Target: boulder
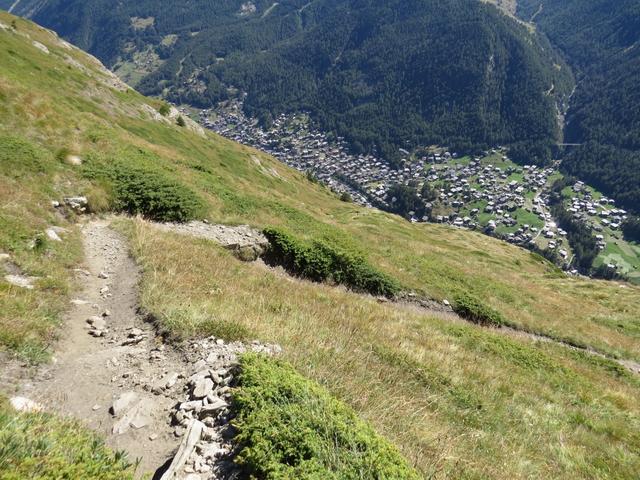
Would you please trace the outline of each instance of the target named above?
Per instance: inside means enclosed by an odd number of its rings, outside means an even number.
[[[106,328],[107,324],[104,318],[96,316],[93,316],[88,319],[87,318],[87,323],[97,330],[103,330]]]
[[[131,428],[140,429],[145,427],[152,423],[152,415],[155,405],[150,399],[144,398],[139,401],[131,408],[127,412],[113,427],[113,433],[119,435],[127,432]]]
[[[212,392],[214,386],[214,382],[209,378],[202,378],[197,381],[194,389],[192,393],[193,397],[198,398],[204,398]]]
[[[68,155],[65,160],[67,164],[74,166],[78,166],[82,165],[83,161],[82,158],[76,155]]]
[[[21,275],[5,275],[5,280],[12,285],[20,288],[29,289],[29,290],[34,289],[33,281],[37,279],[34,277],[28,277]]]

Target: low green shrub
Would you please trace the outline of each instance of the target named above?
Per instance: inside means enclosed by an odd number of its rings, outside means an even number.
[[[163,104],[159,107],[158,112],[164,117],[166,117],[170,112],[170,106],[166,103],[161,103]]]
[[[112,208],[117,211],[121,211],[134,215],[141,215],[151,220],[166,222],[170,221],[179,222],[184,222],[192,220],[202,215],[204,210],[204,204],[197,194],[177,181],[160,171],[146,166],[132,166],[122,162],[115,162],[109,165],[88,165],[85,170],[86,176],[92,180],[107,184],[110,188],[112,197]]]
[[[398,282],[373,267],[360,255],[337,248],[325,242],[316,240],[308,244],[299,240],[283,230],[278,228],[266,228],[263,232],[269,241],[270,246],[265,256],[267,261],[281,266],[293,274],[319,282],[330,280],[338,284],[344,285],[354,290],[382,296],[392,297],[400,291],[400,286]]]
[[[74,421],[62,420],[47,414],[19,414],[13,411],[4,399],[0,398],[0,479],[7,480],[42,479],[134,480],[134,466],[129,463],[123,453],[109,451],[97,436]]]
[[[44,173],[51,173],[53,169],[51,160],[52,158],[51,154],[36,144],[22,137],[6,135],[0,135],[0,175],[4,177],[13,178],[21,178],[32,175]]]
[[[114,176],[114,190],[116,201],[116,208],[131,214],[140,214],[150,219],[158,221],[171,221],[184,222],[196,218],[203,209],[202,201],[189,189],[159,172],[135,168],[119,169]]]
[[[347,406],[334,398],[320,386],[297,373],[291,366],[267,357],[248,353],[242,357],[239,378],[239,388],[234,397],[233,407],[237,415],[234,424],[238,432],[236,440],[240,449],[236,462],[244,468],[248,477],[269,480],[309,480],[392,479],[397,480],[416,479],[420,478],[390,443],[378,435]]]
[[[455,297],[453,307],[455,312],[462,317],[474,323],[484,325],[501,326],[507,324],[501,313],[497,311],[485,304],[479,299],[471,294],[465,293]]]

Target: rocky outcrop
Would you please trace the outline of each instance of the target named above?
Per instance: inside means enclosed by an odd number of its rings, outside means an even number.
[[[243,353],[249,351],[272,355],[280,353],[281,347],[254,342],[247,344],[239,342],[225,343],[223,339],[212,338],[191,342],[186,350],[191,359],[185,383],[186,394],[181,402],[176,405],[172,415],[176,434],[182,436],[183,440],[179,450],[169,468],[162,476],[162,480],[189,478],[205,480],[209,479],[232,478],[237,466],[233,463],[234,445],[232,441],[235,432],[230,422],[234,416],[231,409],[232,389],[236,382],[236,375],[239,369],[238,356]]]
[[[156,224],[157,227],[163,230],[215,241],[225,248],[233,251],[236,256],[242,260],[247,261],[253,261],[262,256],[270,244],[267,239],[260,231],[246,225],[236,226],[230,226],[213,224],[209,224],[205,222],[193,221],[185,224],[172,223]]]

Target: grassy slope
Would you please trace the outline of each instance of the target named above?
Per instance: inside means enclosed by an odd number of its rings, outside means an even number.
[[[463,323],[433,317],[409,308],[403,309],[333,287],[297,281],[254,264],[244,264],[211,242],[164,234],[145,221],[126,222],[123,226],[133,240],[134,252],[144,268],[142,302],[164,328],[190,335],[209,333],[262,339],[282,344],[285,358],[306,375],[325,385],[391,439],[424,474],[444,478],[631,478],[640,464],[639,410],[636,399],[640,389],[639,380],[613,363],[550,344],[535,344]]]
[[[525,251],[477,234],[434,225],[411,225],[397,217],[338,201],[331,193],[306,181],[302,175],[290,170],[264,155],[210,134],[207,139],[160,121],[151,121],[142,104],[157,105],[133,92],[124,93],[108,90],[62,60],[58,55],[68,52],[52,45],[50,56],[26,45],[23,37],[3,31],[0,61],[5,68],[0,78],[1,112],[4,121],[0,129],[24,137],[50,152],[66,148],[83,155],[89,165],[117,160],[132,163],[145,163],[176,177],[202,193],[209,205],[209,216],[213,221],[247,223],[259,226],[283,225],[300,234],[328,238],[366,252],[369,260],[410,287],[440,299],[449,298],[462,291],[472,291],[517,324],[640,360],[640,346],[635,337],[625,333],[625,327],[640,318],[639,289],[609,283],[567,279]],[[54,162],[59,179],[53,186],[60,189],[91,190],[89,186],[68,185],[66,177],[79,178],[70,168]],[[55,175],[46,175],[33,191],[38,195]],[[598,320],[604,317],[612,319],[622,327],[606,328]],[[48,34],[34,32],[46,44]],[[261,168],[254,163],[253,156],[260,158]]]
[[[499,478],[554,477],[625,478],[639,469],[638,383],[613,366],[552,345],[535,345],[472,327],[393,308],[340,290],[294,282],[237,261],[207,242],[160,235],[143,222],[128,227],[146,272],[143,304],[174,332],[188,334],[218,327],[233,335],[248,334],[283,344],[288,358],[299,370],[329,387],[390,438],[423,472],[471,478],[486,475]],[[639,360],[639,289],[625,285],[565,278],[544,262],[522,250],[478,234],[432,225],[412,225],[394,216],[337,201],[335,196],[262,154],[207,133],[207,138],[152,118],[142,105],[160,106],[134,93],[110,90],[63,60],[65,52],[95,70],[80,52],[68,52],[47,33],[19,19],[17,34],[0,29],[0,132],[42,150],[46,171],[35,176],[29,169],[18,179],[3,171],[1,217],[15,219],[10,229],[0,229],[0,243],[29,274],[41,267],[39,254],[24,247],[27,240],[55,220],[47,201],[67,193],[87,193],[96,201],[106,197],[101,188],[82,179],[82,168],[66,166],[55,154],[63,149],[82,155],[88,166],[116,160],[147,165],[174,176],[198,191],[208,203],[208,217],[214,221],[286,226],[301,235],[322,237],[363,251],[370,262],[415,289],[438,298],[451,298],[459,292],[472,291],[514,323]],[[1,284],[0,330],[10,330],[13,340],[2,343],[17,350],[33,343],[45,344],[55,325],[34,332],[28,322],[56,318],[44,309],[22,308],[29,316],[18,315],[16,305],[49,295],[55,303],[65,296],[65,288],[48,289],[45,281],[31,294]],[[78,257],[54,246],[45,250],[50,272],[61,271]],[[25,33],[50,47],[50,55],[44,54],[21,35]],[[11,242],[11,233],[19,222],[20,241]],[[0,13],[0,22],[8,25],[12,18]]]

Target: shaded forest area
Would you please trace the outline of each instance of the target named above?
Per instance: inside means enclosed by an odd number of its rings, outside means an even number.
[[[62,2],[54,0],[34,17],[110,64],[152,45],[165,64],[142,80],[138,86],[145,94],[162,95],[173,101],[205,108],[240,91],[248,92],[244,109],[266,123],[281,112],[308,111],[321,128],[345,137],[355,152],[375,152],[393,163],[401,157],[398,149],[440,143],[460,152],[474,152],[497,144],[512,145],[514,159],[532,163],[547,163],[559,134],[555,106],[565,98],[572,87],[572,75],[546,41],[494,7],[474,0],[320,0],[310,3],[305,0],[286,0],[278,3],[255,1],[249,9],[246,2],[226,0],[215,3],[198,0],[186,4],[173,1],[145,0],[131,4],[117,4],[104,0]],[[135,27],[130,18],[151,18],[153,22],[145,28]],[[176,41],[166,42],[167,35],[177,35]]]
[[[591,184],[617,200],[620,205],[640,214],[640,81],[640,3],[635,0],[592,0],[588,2],[581,0],[520,0],[518,4],[518,15],[527,21],[535,16],[536,24],[562,52],[577,76],[577,86],[567,118],[566,141],[570,143],[582,143],[581,147],[568,150],[563,161],[567,172]]]

